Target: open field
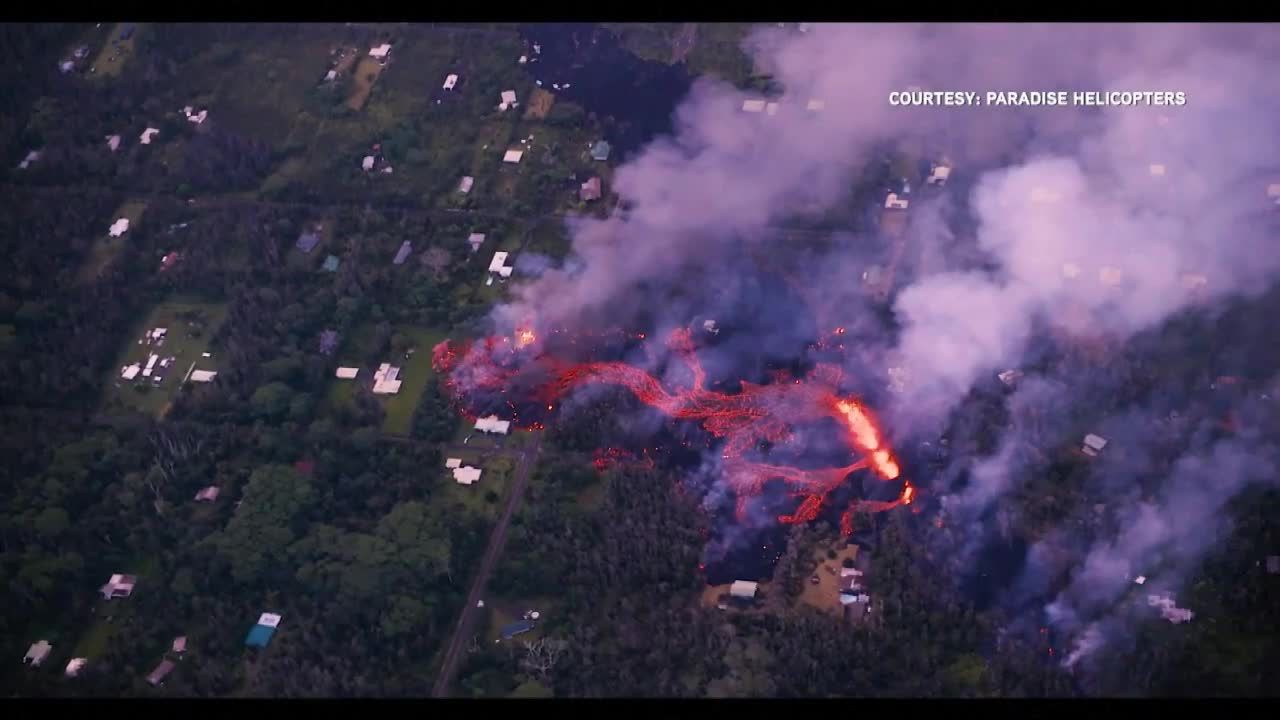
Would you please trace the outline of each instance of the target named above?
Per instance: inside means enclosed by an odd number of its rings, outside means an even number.
[[[94,242],[85,260],[81,270],[81,281],[91,281],[108,267],[136,231],[147,205],[146,201],[126,201],[109,219],[108,226],[120,218],[128,218],[130,227],[121,237],[111,237],[108,231],[104,229],[101,234]]]
[[[125,64],[133,54],[138,33],[143,31],[143,25],[136,23],[118,23],[111,31],[107,41],[101,48],[92,65],[94,71],[91,76],[114,77],[120,74]],[[131,27],[133,31],[127,39],[121,40],[121,37]]]
[[[346,103],[348,107],[355,111],[361,110],[364,106],[372,92],[373,87],[384,66],[376,58],[365,56],[357,63],[353,77],[352,92]]]
[[[536,88],[533,91],[528,103],[528,107],[525,115],[526,119],[540,120],[545,118],[549,113],[556,99],[554,94],[542,88]]]
[[[807,577],[804,582],[804,588],[798,602],[838,616],[843,612],[839,597],[840,571],[846,558],[855,559],[858,549],[856,545],[850,545],[838,550],[836,559],[829,559],[826,554],[828,546],[824,544],[814,550],[814,558],[818,563],[814,573],[819,579],[819,584],[813,584]]]
[[[167,411],[192,363],[205,370],[217,370],[217,358],[204,358],[200,355],[208,350],[210,340],[226,317],[226,305],[219,303],[195,302],[172,300],[160,304],[133,328],[115,362],[108,371],[104,402],[104,410],[125,409],[161,416]],[[135,362],[145,365],[152,352],[164,358],[173,357],[173,362],[163,369],[163,379],[157,384],[152,377],[138,376],[129,382],[120,377],[121,368]],[[168,328],[161,345],[150,345],[139,341],[145,333],[156,327]]]

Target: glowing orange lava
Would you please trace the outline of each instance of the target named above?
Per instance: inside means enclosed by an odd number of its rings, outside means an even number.
[[[505,394],[513,379],[532,363],[550,376],[524,400],[540,400],[551,411],[555,400],[584,385],[603,384],[624,387],[638,399],[674,419],[696,421],[714,437],[722,440],[723,473],[738,497],[738,514],[743,516],[748,498],[760,494],[766,481],[780,478],[802,502],[793,514],[778,517],[784,523],[809,522],[817,516],[827,498],[853,471],[868,468],[886,482],[898,479],[901,471],[890,448],[885,445],[872,413],[855,398],[838,396],[842,373],[838,365],[820,364],[803,380],[780,375],[768,386],[742,381],[740,392],[729,394],[706,388],[706,373],[697,356],[692,334],[687,328],[672,332],[667,345],[691,373],[689,387],[669,388],[646,371],[622,362],[592,362],[570,363],[532,349],[519,353],[537,340],[533,330],[518,330],[513,344],[509,338],[487,338],[472,346],[455,349],[446,341],[435,348],[433,362],[457,401],[465,407],[469,394],[494,391]],[[764,463],[752,458],[763,442],[777,447],[796,442],[793,428],[828,416],[845,429],[850,448],[863,458],[842,467],[807,469]],[[840,520],[843,533],[852,533],[852,512],[879,512],[912,502],[916,490],[906,481],[900,495],[893,501],[854,500]],[[596,467],[603,469],[623,458],[619,451],[606,450],[596,455]],[[515,424],[522,425],[516,403],[506,400]],[[836,328],[835,335],[843,335],[844,328]]]

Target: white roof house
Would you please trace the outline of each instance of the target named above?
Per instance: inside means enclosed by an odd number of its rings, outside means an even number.
[[[510,277],[514,268],[505,264],[509,254],[504,251],[495,252],[488,269],[489,273],[496,273],[502,277]]]
[[[517,97],[514,90],[506,90],[501,92],[501,102],[508,106],[515,106],[517,103]]]
[[[370,155],[366,156],[362,159],[362,169],[365,171],[369,171],[373,169],[375,162],[374,156]]]
[[[454,89],[459,78],[457,74],[450,74],[446,76],[443,86],[443,90],[450,90]]]
[[[464,176],[459,185],[459,192],[463,194],[469,193],[473,186],[474,182],[474,178],[470,176]]]
[[[353,379],[357,377],[360,368],[352,367],[338,367],[335,372],[335,376],[340,379]]]
[[[453,469],[453,476],[457,483],[465,485],[469,485],[479,480],[482,473],[480,468],[469,466],[464,466]]]
[[[121,136],[117,134],[108,136],[105,138],[108,146],[113,153],[119,148],[121,141]]]
[[[507,150],[503,158],[503,162],[508,163],[519,163],[523,155],[523,150]]]
[[[23,663],[29,663],[33,666],[38,666],[43,663],[50,653],[52,648],[51,644],[42,639],[30,647],[23,659]]]
[[[1103,450],[1108,443],[1108,441],[1100,436],[1091,433],[1086,435],[1083,442],[1082,451],[1088,456],[1095,457]]]
[[[76,677],[81,669],[87,662],[86,658],[81,657],[79,658],[74,658],[69,661],[65,669],[65,675],[68,677]]]
[[[123,367],[121,373],[121,377],[126,380],[132,380],[140,373],[141,368],[138,362],[130,365]]]
[[[213,381],[217,375],[217,371],[196,370],[191,373],[189,378],[191,381],[205,383]]]
[[[884,207],[887,209],[907,209],[908,205],[908,200],[904,198],[900,199],[896,193],[889,193],[886,198]]]
[[[933,167],[930,175],[926,180],[926,184],[931,185],[944,185],[948,178],[951,171],[949,166],[942,164],[938,164]]]
[[[758,582],[738,580],[733,582],[730,588],[730,596],[740,598],[754,598],[758,588]]]
[[[471,247],[473,252],[478,251],[479,247],[484,243],[486,236],[484,233],[471,233],[468,238],[467,242]]]
[[[178,636],[173,641],[171,647],[172,651],[176,653],[181,653],[185,652],[187,643],[187,636]]]
[[[478,419],[475,424],[475,429],[484,432],[505,435],[509,433],[510,421],[504,420],[499,420],[495,414],[487,417]]]
[[[216,486],[208,486],[199,491],[195,496],[195,501],[208,502],[212,502],[216,500],[220,493],[220,488]]]
[[[381,59],[387,57],[391,49],[391,44],[384,43],[384,44],[370,48],[369,55],[375,58]]]
[[[278,614],[268,613],[263,613],[257,621],[257,625],[274,628],[278,627],[279,623],[281,622],[282,616]]]
[[[119,237],[127,231],[129,227],[129,218],[119,218],[109,227],[109,235],[112,237]]]
[[[459,458],[450,458],[446,460],[446,468],[451,469],[460,468],[463,461]]]
[[[105,585],[99,588],[105,599],[122,598],[126,598],[130,596],[136,583],[136,577],[131,575],[113,574]]]
[[[18,167],[21,169],[26,169],[33,162],[39,159],[42,153],[38,150],[31,150],[20,163]]]
[[[397,379],[400,368],[392,366],[388,363],[382,363],[374,374],[374,384],[371,392],[378,394],[397,394],[403,381]]]
[[[331,68],[325,75],[325,81],[332,81],[336,79],[337,71]]]
[[[140,143],[146,145],[151,144],[153,137],[159,133],[159,129],[147,127],[140,137]]]
[[[762,99],[753,99],[751,100],[744,100],[742,107],[743,111],[755,113],[763,112],[766,107],[766,101]]]

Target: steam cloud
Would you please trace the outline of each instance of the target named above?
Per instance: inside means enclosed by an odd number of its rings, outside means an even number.
[[[772,227],[802,207],[846,202],[856,171],[879,160],[879,143],[905,136],[924,138],[929,153],[945,153],[957,170],[942,197],[914,200],[908,242],[914,249],[893,305],[898,331],[880,330],[860,347],[863,374],[892,362],[905,370],[910,382],[883,411],[898,440],[934,433],[982,378],[1022,363],[1045,326],[1122,341],[1192,305],[1260,292],[1275,280],[1280,256],[1271,246],[1268,184],[1280,180],[1280,139],[1272,122],[1280,109],[1279,36],[1271,26],[860,26],[816,24],[807,35],[767,28],[751,36],[746,46],[785,89],[777,115],[744,113],[741,101],[752,97],[716,81],[699,80],[677,112],[675,136],[657,139],[616,172],[615,189],[631,206],[624,216],[573,223],[573,258],[560,268],[544,267],[494,314],[501,331],[535,317],[540,324],[572,326],[593,315],[623,318],[641,308],[669,328],[729,310],[717,289],[740,284],[738,256],[755,251],[776,256],[791,253]],[[1044,557],[1082,567],[1046,608],[1053,623],[1081,635],[1068,661],[1074,664],[1124,623],[1120,609],[1132,573],[1161,556],[1163,580],[1173,587],[1220,535],[1217,510],[1265,471],[1270,448],[1249,439],[1192,445],[1172,469],[1096,466],[1117,521],[1109,535],[1083,539],[1063,530],[1033,548],[1023,592],[1046,592]],[[1086,108],[890,108],[887,93],[914,85],[935,90],[1165,90],[1186,92],[1186,106]],[[832,318],[858,328],[880,328],[857,285],[871,251],[863,238],[843,237],[828,252],[805,256],[804,287],[822,324]],[[1028,425],[1018,420],[991,456],[957,460],[969,464],[965,489],[946,487],[956,469],[941,474],[951,507],[976,519],[1015,489]],[[1050,371],[1048,378],[1027,377],[1009,401],[1010,409],[1044,407],[1049,417],[1040,432],[1065,434],[1072,425],[1052,409],[1071,398],[1071,373]],[[1155,454],[1159,441],[1124,429],[1150,422],[1153,408],[1135,407],[1111,419],[1111,440],[1137,454]],[[800,348],[799,340],[748,326],[733,329],[747,341]],[[1158,476],[1155,492],[1138,493],[1131,482],[1137,472]],[[805,112],[809,99],[824,100],[823,112]],[[1188,290],[1196,275],[1205,280],[1197,295]]]

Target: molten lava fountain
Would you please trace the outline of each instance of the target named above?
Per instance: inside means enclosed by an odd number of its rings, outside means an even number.
[[[553,409],[561,397],[584,385],[605,384],[625,388],[641,401],[674,419],[695,421],[721,441],[724,473],[736,496],[738,517],[742,519],[748,499],[760,494],[767,480],[784,480],[789,493],[802,499],[793,514],[778,516],[782,523],[808,522],[816,518],[830,494],[853,472],[866,468],[885,481],[899,480],[900,469],[891,449],[886,445],[872,413],[856,398],[837,394],[843,374],[837,365],[819,363],[807,377],[759,385],[743,381],[739,392],[730,394],[706,389],[706,374],[696,354],[691,332],[686,328],[672,332],[667,344],[693,375],[690,388],[668,388],[646,371],[622,362],[568,362],[542,350],[534,330],[521,329],[513,337],[497,336],[456,347],[446,340],[434,348],[433,363],[463,414],[473,417],[474,399],[519,388],[520,398],[505,399],[516,426],[540,430],[541,422],[520,417],[520,406]],[[846,466],[806,469],[755,461],[752,451],[764,442],[783,447],[796,443],[794,427],[829,417],[843,427],[849,446],[860,459]],[[846,536],[853,532],[852,519],[854,512],[881,512],[913,502],[916,489],[904,479],[901,491],[893,501],[852,500],[841,516],[841,530]],[[538,380],[528,388],[530,376]],[[643,340],[643,333],[632,337]]]

